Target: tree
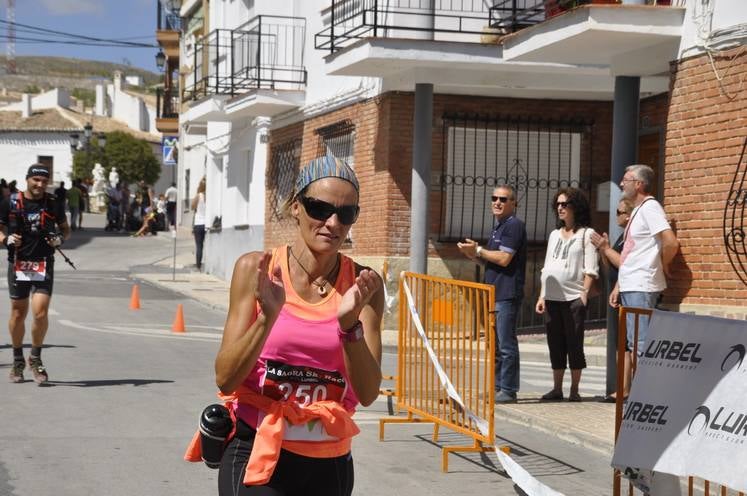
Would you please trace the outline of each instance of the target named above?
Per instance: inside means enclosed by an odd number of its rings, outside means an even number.
[[[154,154],[150,144],[144,140],[138,139],[124,132],[117,131],[106,134],[106,146],[102,152],[97,145],[96,139],[92,137],[92,144],[88,154],[85,150],[75,153],[73,168],[73,178],[92,178],[92,169],[96,162],[100,162],[108,174],[112,167],[116,167],[121,181],[131,183],[143,180],[149,184],[155,183],[160,175],[160,164]]]

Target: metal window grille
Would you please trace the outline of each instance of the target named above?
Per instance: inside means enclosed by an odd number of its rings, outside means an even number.
[[[272,146],[271,157],[271,162],[268,180],[270,215],[271,220],[282,223],[286,221],[283,217],[282,207],[285,201],[292,195],[296,176],[300,165],[301,147],[302,143],[301,139],[295,139]]]
[[[743,283],[747,285],[747,246],[745,233],[746,229],[745,224],[747,205],[747,139],[745,139],[739,161],[733,179],[724,210],[723,227],[724,241],[727,255],[734,271]]]
[[[457,241],[466,237],[483,240],[488,238],[495,222],[489,201],[494,188],[502,184],[509,184],[516,188],[518,196],[517,216],[525,220],[529,241],[544,241],[555,226],[555,218],[550,202],[557,189],[564,186],[572,186],[589,191],[588,175],[581,181],[581,166],[583,127],[552,124],[535,124],[519,121],[492,121],[461,118],[444,118],[445,149],[444,166],[441,182],[443,200],[440,241]]]
[[[317,145],[317,155],[321,156],[329,153],[338,158],[342,159],[350,166],[354,168],[354,156],[355,126],[350,120],[344,120],[328,126],[317,129],[316,132],[319,137]]]

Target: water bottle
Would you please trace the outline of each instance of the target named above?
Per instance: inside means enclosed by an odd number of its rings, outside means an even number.
[[[227,437],[233,429],[233,422],[227,408],[219,404],[213,404],[205,408],[200,417],[199,428],[201,443],[202,459],[208,467],[215,469],[220,467],[221,461],[225,447]]]

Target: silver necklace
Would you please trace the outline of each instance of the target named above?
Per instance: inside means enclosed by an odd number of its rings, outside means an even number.
[[[328,293],[326,288],[327,284],[331,285],[329,281],[337,269],[339,262],[339,254],[336,258],[334,265],[329,273],[319,281],[318,278],[314,278],[310,272],[306,269],[299,259],[293,252],[291,247],[289,244],[288,249],[289,253],[303,271],[307,275],[313,286],[317,287],[318,294],[323,297]]]

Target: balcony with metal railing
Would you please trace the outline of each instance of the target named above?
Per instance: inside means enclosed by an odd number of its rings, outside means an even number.
[[[170,3],[164,0],[156,0],[156,38],[167,57],[178,60],[179,54],[179,41],[181,29],[181,20],[178,13],[178,9],[174,7],[170,7]]]
[[[360,39],[369,38],[429,39],[455,41],[480,42],[483,35],[489,33],[490,5],[484,0],[333,0],[331,6],[322,13],[326,28],[315,35],[315,48],[332,52],[345,48]]]
[[[169,6],[168,3],[161,0],[156,0],[157,18],[157,30],[170,31],[181,31],[181,19],[179,16],[178,8]]]
[[[350,46],[358,40],[369,38],[410,39],[424,39],[442,41],[484,43],[493,43],[501,37],[541,23],[566,12],[585,5],[604,5],[621,4],[621,0],[332,0],[331,6],[322,12],[325,28],[315,35],[315,48],[333,53]],[[681,6],[685,0],[647,0],[649,6]]]
[[[254,90],[266,89],[281,90],[300,90],[305,87],[307,74],[304,65],[304,45],[306,21],[302,18],[270,16],[259,16],[236,29],[216,29],[198,41],[191,57],[192,72],[185,77],[184,101],[197,100],[212,95],[227,95],[232,97]]]
[[[156,127],[159,132],[166,134],[174,134],[178,133],[179,106],[178,90],[174,88],[158,88],[156,92]]]

